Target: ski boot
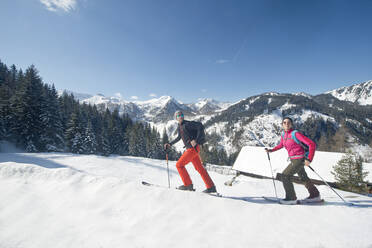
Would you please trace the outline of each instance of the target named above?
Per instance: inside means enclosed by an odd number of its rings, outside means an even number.
[[[186,185],[182,185],[176,188],[179,190],[192,191],[195,191],[194,187],[193,189],[193,184],[192,184],[185,186]]]
[[[207,190],[201,191],[204,193],[217,193],[216,188],[217,187],[213,186],[212,187],[205,189]]]

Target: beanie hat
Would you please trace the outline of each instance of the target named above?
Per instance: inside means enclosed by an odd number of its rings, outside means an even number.
[[[183,118],[184,115],[182,111],[181,110],[177,110],[174,115],[175,119],[177,119],[177,116],[182,116]]]

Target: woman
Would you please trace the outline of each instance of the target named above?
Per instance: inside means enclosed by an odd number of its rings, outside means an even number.
[[[285,147],[288,152],[289,158],[291,162],[283,172],[282,174],[283,176],[282,180],[286,195],[285,199],[281,199],[279,203],[286,204],[297,204],[297,199],[293,184],[290,177],[297,173],[302,181],[304,182],[307,189],[310,195],[302,201],[307,203],[312,202],[316,202],[321,201],[320,194],[319,192],[307,175],[304,166],[309,166],[313,159],[316,147],[315,143],[304,135],[297,131],[293,130],[293,122],[291,118],[285,117],[282,122],[282,124],[284,131],[281,137],[280,144],[272,149],[266,149],[267,152],[273,152]],[[309,151],[307,155],[305,152],[304,145],[300,143],[303,143],[309,147]]]

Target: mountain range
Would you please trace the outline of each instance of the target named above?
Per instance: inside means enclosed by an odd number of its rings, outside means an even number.
[[[223,148],[230,154],[239,151],[243,145],[274,146],[280,139],[281,128],[280,124],[283,116],[289,116],[293,118],[298,129],[304,132],[322,146],[323,150],[342,150],[339,146],[350,148],[372,157],[372,111],[372,80],[350,86],[337,89],[317,95],[312,95],[305,93],[281,93],[271,92],[249,97],[234,103],[221,102],[211,99],[201,99],[195,103],[185,104],[170,96],[164,96],[146,101],[127,101],[119,97],[107,97],[101,94],[93,95],[72,93],[82,103],[96,105],[98,109],[103,111],[107,108],[112,111],[117,108],[120,114],[126,114],[136,121],[144,121],[156,127],[160,133],[167,132],[170,137],[174,137],[177,124],[173,117],[175,110],[183,110],[187,119],[202,121],[206,128],[209,144],[219,148]],[[335,137],[340,136],[340,131],[345,138],[341,141],[335,141]],[[181,149],[182,145],[177,146]]]

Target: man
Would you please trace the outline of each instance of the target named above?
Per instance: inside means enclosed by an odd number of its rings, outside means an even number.
[[[293,130],[293,122],[291,118],[285,117],[282,122],[282,124],[284,131],[281,138],[280,144],[272,149],[266,149],[267,152],[273,152],[285,147],[288,152],[289,158],[291,162],[283,172],[283,184],[286,194],[285,199],[281,199],[279,203],[286,204],[297,204],[297,199],[293,184],[290,177],[297,173],[302,181],[305,182],[305,186],[310,194],[307,198],[301,201],[308,202],[317,202],[321,200],[319,191],[318,190],[311,181],[307,175],[304,166],[309,166],[314,156],[316,146],[314,142],[299,132]],[[306,155],[305,150],[301,143],[303,143],[309,147],[309,153]]]
[[[175,111],[175,117],[178,122],[178,137],[170,143],[164,144],[165,149],[172,145],[177,143],[181,138],[186,148],[186,150],[179,159],[176,164],[177,169],[181,178],[183,182],[183,185],[179,186],[178,189],[183,190],[188,190],[192,191],[194,190],[192,182],[190,177],[185,167],[189,162],[193,162],[192,163],[201,176],[205,184],[207,189],[202,192],[207,193],[213,193],[217,192],[214,184],[208,173],[202,164],[199,153],[200,153],[200,144],[202,143],[203,135],[203,127],[201,123],[197,122],[184,120],[184,114],[180,111]]]

